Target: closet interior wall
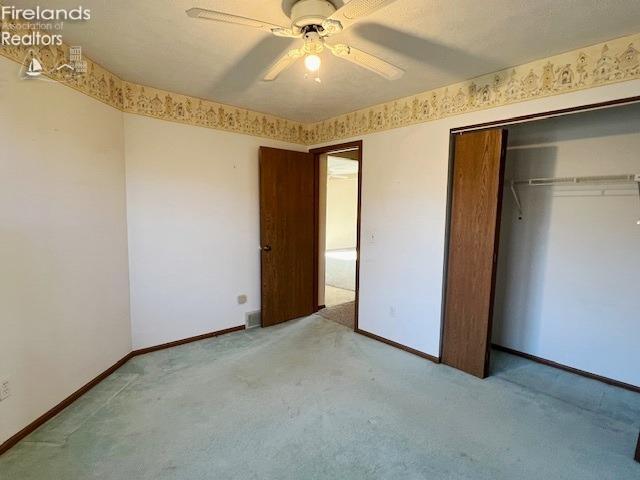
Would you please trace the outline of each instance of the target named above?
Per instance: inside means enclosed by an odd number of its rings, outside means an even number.
[[[498,345],[636,386],[640,385],[640,348],[640,326],[637,300],[640,289],[640,204],[637,184],[615,185],[595,184],[568,186],[518,186],[517,191],[522,207],[521,219],[508,181],[536,178],[631,174],[640,174],[640,106],[635,104],[511,126],[509,133],[492,342]]]

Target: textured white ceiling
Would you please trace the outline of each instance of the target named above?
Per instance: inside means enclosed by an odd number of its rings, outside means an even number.
[[[276,58],[301,40],[276,38],[265,32],[245,27],[189,18],[183,13],[188,7],[199,6],[286,25],[289,20],[285,14],[295,0],[82,0],[81,5],[92,9],[92,19],[87,22],[65,24],[64,36],[66,43],[81,45],[87,55],[126,80],[276,115],[303,122],[312,122],[459,81],[503,68],[637,32],[640,25],[640,0],[399,0],[375,13],[334,38],[336,42],[347,43],[388,60],[407,70],[403,78],[390,82],[348,62],[323,54],[322,85],[304,78],[304,66],[299,62],[273,82],[262,82],[260,77]],[[77,7],[78,0],[38,0],[42,7]],[[13,0],[15,6],[33,6],[33,0]]]

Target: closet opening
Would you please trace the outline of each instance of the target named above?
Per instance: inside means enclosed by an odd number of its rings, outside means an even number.
[[[504,352],[557,367],[640,392],[640,352],[637,347],[640,336],[637,302],[640,283],[640,170],[640,104],[627,105],[510,126],[506,155],[491,342],[494,349],[490,374],[504,373]]]
[[[636,346],[640,336],[640,325],[637,321],[637,293],[640,289],[640,155],[640,105],[634,97],[625,104],[584,106],[583,111],[542,113],[538,118],[516,119],[482,128],[478,125],[452,131],[452,144],[441,356],[442,362],[481,377],[506,372],[499,362],[505,352],[640,393],[640,351]]]
[[[593,105],[570,111],[549,112],[533,118],[521,118],[452,130],[441,349],[441,362],[482,378],[489,376],[520,385],[533,395],[553,395],[576,407],[594,409],[614,421],[633,422],[640,412],[640,348],[640,327],[637,304],[640,281],[640,109],[637,97],[614,105]]]
[[[640,324],[637,320],[637,293],[640,289],[640,155],[640,104],[635,97],[625,103],[592,105],[570,111],[549,112],[534,118],[518,118],[482,127],[477,125],[452,131],[448,221],[441,355],[443,362],[482,378],[504,370],[490,359],[505,357],[495,352],[500,350],[640,393],[640,350],[636,349],[640,334]]]

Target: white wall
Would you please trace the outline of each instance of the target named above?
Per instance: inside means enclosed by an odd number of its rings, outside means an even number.
[[[258,150],[260,145],[304,151],[304,147],[259,138],[173,123],[125,113],[125,136],[131,289],[131,318],[134,349],[145,347],[245,324],[245,312],[260,309],[260,290]],[[238,306],[236,297],[241,294],[249,296],[246,304]]]
[[[449,149],[449,132],[451,128],[557,109],[640,95],[640,81],[632,81],[450,117],[437,121],[328,143],[333,144],[363,138],[361,229],[361,251],[359,328],[435,356],[439,355],[446,204],[447,176]]]
[[[125,201],[125,171],[121,112],[59,84],[41,80],[27,81],[18,79],[18,64],[0,57],[0,306],[0,379],[10,380],[11,396],[0,403],[0,442],[5,440],[130,352],[129,298]]]
[[[493,339],[495,343],[587,371],[640,386],[640,326],[638,308],[640,285],[640,226],[635,223],[640,217],[640,200],[637,186],[631,185],[620,189],[611,187],[603,197],[599,186],[519,188],[524,215],[520,221],[512,197],[507,190],[504,199]],[[640,173],[640,104],[614,109],[591,112],[510,128],[506,178],[521,178]]]
[[[357,174],[344,178],[328,177],[326,183],[326,249],[329,250],[355,248],[357,241],[356,235],[358,194],[358,179]]]

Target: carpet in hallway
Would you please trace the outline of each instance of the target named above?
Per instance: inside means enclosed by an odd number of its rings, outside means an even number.
[[[345,303],[324,308],[317,312],[322,317],[340,324],[352,329],[354,328],[355,320],[355,301]]]

